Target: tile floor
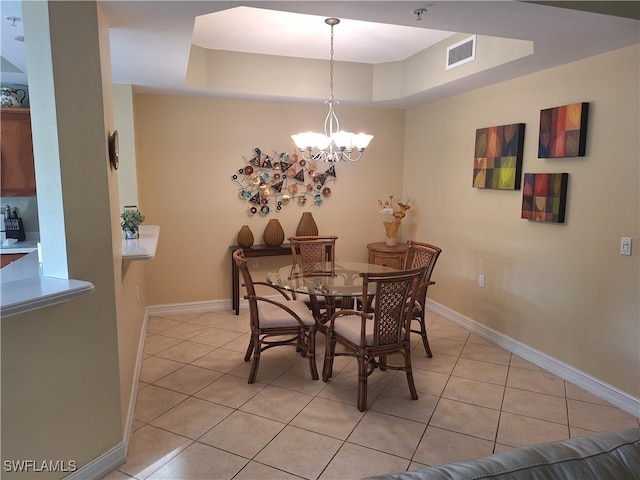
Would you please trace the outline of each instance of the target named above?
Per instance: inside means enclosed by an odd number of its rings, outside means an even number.
[[[336,358],[333,377],[329,383],[311,380],[307,362],[290,347],[275,348],[263,353],[256,384],[247,384],[250,363],[242,361],[248,342],[248,311],[242,310],[239,317],[230,312],[157,316],[149,319],[133,429],[126,463],[105,479],[296,479],[353,479],[479,457],[522,445],[568,438],[599,431],[639,426],[638,419],[433,313],[428,316],[428,333],[434,357],[428,360],[416,335],[412,358],[415,382],[420,399],[411,401],[403,372],[377,371],[369,378],[369,411],[360,413],[356,407],[357,382],[355,360],[345,357]],[[325,336],[318,333],[317,361],[321,372]]]

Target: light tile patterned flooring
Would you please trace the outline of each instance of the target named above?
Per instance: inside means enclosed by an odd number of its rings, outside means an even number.
[[[356,407],[357,381],[355,360],[347,357],[336,358],[333,378],[327,383],[311,380],[307,362],[290,347],[273,348],[263,353],[256,384],[247,384],[250,363],[242,361],[248,344],[248,311],[243,309],[237,317],[231,311],[149,317],[134,423],[126,463],[105,477],[109,480],[130,478],[143,479],[353,479],[479,457],[527,444],[557,440],[605,430],[639,426],[638,419],[439,316],[429,312],[427,329],[434,356],[428,360],[418,336],[414,335],[412,361],[419,400],[411,401],[403,372],[375,371],[369,378],[369,411],[360,413]],[[321,372],[325,341],[323,334],[318,333],[316,358]]]

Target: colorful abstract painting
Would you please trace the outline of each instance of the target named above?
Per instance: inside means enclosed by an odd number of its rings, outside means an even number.
[[[540,114],[539,149],[538,158],[552,158],[585,156],[588,111],[589,103],[583,102],[542,110]]]
[[[568,173],[524,173],[524,180],[522,210],[521,218],[540,222],[559,223],[564,223],[565,217],[566,199],[567,193]]]
[[[476,134],[473,180],[473,188],[516,190],[521,188],[521,171],[523,151],[525,123],[514,124],[477,129]]]

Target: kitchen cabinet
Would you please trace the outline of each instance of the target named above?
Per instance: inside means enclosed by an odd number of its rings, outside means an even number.
[[[409,245],[405,243],[399,243],[394,246],[387,246],[385,242],[368,243],[367,247],[369,252],[369,263],[371,264],[380,265],[399,270],[403,269],[407,256]]]
[[[2,268],[11,263],[21,258],[27,254],[2,254],[4,255],[0,255],[0,268]]]
[[[1,150],[0,155],[0,188],[2,197],[17,196],[36,196],[35,172],[30,114],[30,110],[25,108],[1,108],[0,113]]]

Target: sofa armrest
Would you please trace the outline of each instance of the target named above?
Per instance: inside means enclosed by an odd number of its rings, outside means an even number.
[[[431,479],[446,480],[480,480],[485,479],[512,480],[593,479],[640,480],[640,427],[606,432],[555,442],[531,445],[517,448],[474,460],[422,468],[418,470],[373,477],[369,480],[427,480]]]

